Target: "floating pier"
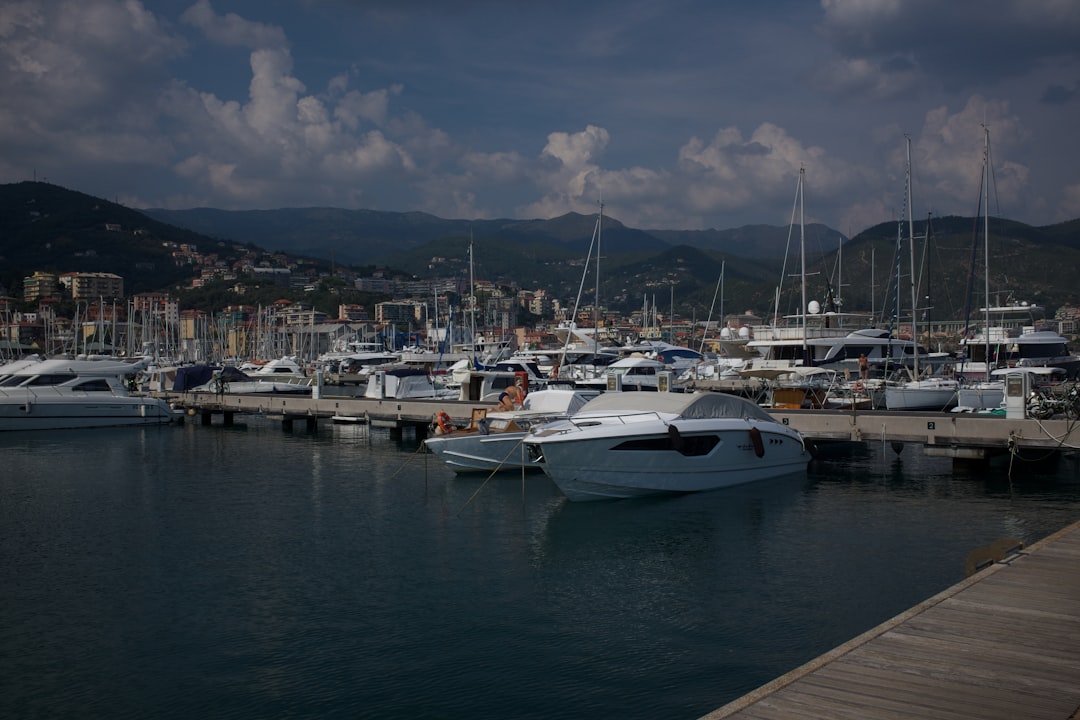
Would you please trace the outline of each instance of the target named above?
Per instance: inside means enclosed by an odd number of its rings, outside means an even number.
[[[956,585],[816,659],[705,716],[703,720],[831,719],[976,718],[983,720],[1074,720],[1080,717],[1080,523],[1076,523],[1033,545],[1007,554],[989,549],[990,563]]]

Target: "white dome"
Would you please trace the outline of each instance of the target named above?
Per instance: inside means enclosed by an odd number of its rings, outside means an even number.
[[[811,300],[808,304],[808,312],[815,315],[820,313],[821,309],[820,303],[815,300]]]

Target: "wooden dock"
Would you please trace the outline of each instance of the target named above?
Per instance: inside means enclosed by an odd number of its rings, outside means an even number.
[[[920,718],[1000,720],[1077,720],[1080,716],[1080,521],[1031,546],[1005,556],[952,587],[824,655],[705,716],[702,720],[739,719],[875,719]]]

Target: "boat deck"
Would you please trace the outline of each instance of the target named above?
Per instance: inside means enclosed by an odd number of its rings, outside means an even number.
[[[1080,521],[1034,545],[1011,554],[997,553],[1000,558],[956,585],[824,655],[705,716],[702,720],[739,719],[771,719],[900,718],[1068,720],[1080,718]]]

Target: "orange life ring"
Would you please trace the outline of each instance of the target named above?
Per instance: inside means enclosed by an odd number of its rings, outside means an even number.
[[[448,434],[454,431],[454,427],[450,417],[445,411],[440,411],[436,416],[436,423],[442,434]]]

